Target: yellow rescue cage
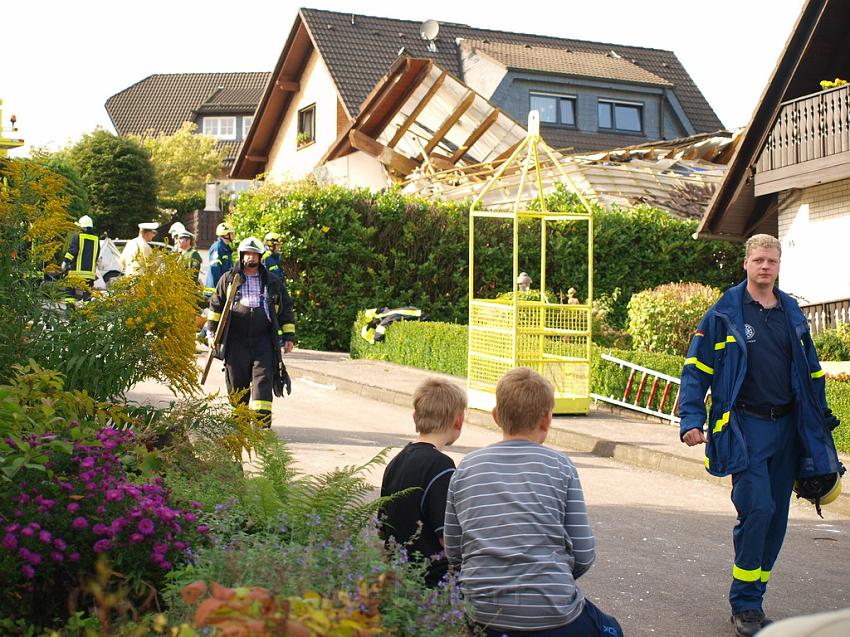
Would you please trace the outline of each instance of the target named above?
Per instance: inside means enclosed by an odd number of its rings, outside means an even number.
[[[561,160],[539,137],[539,114],[533,110],[529,117],[528,135],[493,175],[471,205],[469,219],[469,310],[468,397],[470,407],[489,410],[495,405],[495,390],[498,380],[510,369],[522,366],[532,368],[552,382],[555,388],[555,414],[587,414],[590,402],[592,282],[593,278],[593,221],[590,207],[561,166]],[[565,300],[563,294],[547,294],[547,224],[570,224],[570,231],[586,237],[586,249],[576,254],[550,254],[549,258],[555,269],[566,260],[586,260],[587,282],[570,283],[587,294]],[[499,222],[513,225],[511,288],[505,281],[476,281],[476,224]],[[573,193],[576,204],[568,211],[548,210],[543,181],[548,185],[562,184]],[[539,225],[539,264],[528,262],[537,258],[520,254],[520,232],[536,232]],[[539,277],[539,285],[527,292],[518,289],[520,266]],[[500,290],[513,290],[491,298],[484,298],[484,294],[495,294]],[[533,254],[528,241],[523,241],[524,250]],[[492,258],[492,246],[487,246],[487,258]],[[496,198],[487,194],[499,192]]]

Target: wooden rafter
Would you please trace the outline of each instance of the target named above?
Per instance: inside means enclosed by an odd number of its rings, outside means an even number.
[[[298,92],[300,88],[300,83],[297,81],[281,79],[277,79],[275,82],[275,87],[280,90],[284,92],[289,92],[291,93]]]
[[[349,133],[349,141],[353,147],[376,158],[391,170],[396,172],[403,176],[409,174],[420,165],[415,161],[382,144],[376,140],[357,130],[351,130]]]
[[[476,96],[475,91],[469,90],[455,109],[446,119],[425,146],[423,150],[424,154],[429,154],[434,149],[472,104]]]
[[[456,164],[494,123],[496,122],[501,111],[499,108],[494,108],[476,129],[470,135],[467,139],[450,158],[451,164]]]
[[[437,78],[427,92],[404,122],[399,128],[387,146],[391,148],[395,147],[422,111],[440,88],[445,80],[447,75],[446,71],[443,71]]]

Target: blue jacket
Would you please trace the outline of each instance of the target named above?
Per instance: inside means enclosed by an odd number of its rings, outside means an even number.
[[[679,408],[681,437],[690,429],[702,427],[706,419],[705,398],[707,389],[711,388],[711,403],[708,422],[705,467],[710,474],[721,477],[746,470],[749,461],[746,443],[740,428],[740,417],[735,407],[735,402],[744,379],[747,363],[747,350],[744,338],[743,295],[747,280],[727,291],[705,314],[691,342],[682,372]],[[825,392],[825,376],[820,366],[805,317],[794,299],[777,288],[786,319],[799,347],[792,347],[791,383],[795,405],[793,414],[801,447],[801,456],[797,478],[838,472],[839,463],[829,424],[836,423],[827,407]]]
[[[208,263],[209,265],[205,281],[205,293],[212,294],[215,290],[218,282],[222,275],[232,269],[232,258],[233,250],[220,236],[211,246],[208,253]]]
[[[278,253],[274,253],[269,250],[262,255],[261,259],[262,265],[267,269],[268,273],[273,275],[282,281],[283,279],[283,272],[280,267],[281,255]]]

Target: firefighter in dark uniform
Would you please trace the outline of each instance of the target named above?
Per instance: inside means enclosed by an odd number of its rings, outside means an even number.
[[[222,355],[225,365],[227,389],[231,393],[249,389],[238,400],[256,412],[265,426],[270,427],[274,386],[285,369],[282,364],[281,349],[288,354],[294,346],[295,332],[291,298],[283,281],[269,274],[261,263],[261,256],[266,250],[261,240],[249,236],[238,245],[239,262],[221,277],[210,300],[210,312],[207,325],[210,344],[214,339],[229,287],[234,283],[237,287],[222,341]]]
[[[67,292],[70,297],[80,296],[87,298],[97,276],[96,270],[99,254],[99,239],[93,229],[93,222],[90,216],[84,215],[75,224],[81,229],[71,237],[61,267],[64,273],[68,276],[83,279],[89,288],[79,291],[69,287]]]

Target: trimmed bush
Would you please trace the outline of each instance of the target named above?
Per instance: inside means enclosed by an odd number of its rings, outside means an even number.
[[[828,329],[821,332],[814,336],[813,339],[820,360],[829,361],[845,361],[850,360],[850,324],[844,323],[838,323],[836,328]]]
[[[343,350],[349,346],[349,326],[359,311],[366,307],[411,305],[421,308],[437,321],[466,323],[468,310],[468,203],[406,198],[395,190],[380,193],[336,187],[321,188],[309,183],[271,184],[239,196],[229,218],[239,236],[277,231],[283,236],[282,265],[293,297],[300,343],[309,348]],[[626,302],[635,292],[674,280],[690,280],[725,288],[736,282],[741,250],[739,244],[691,239],[697,223],[675,219],[663,211],[645,207],[626,210],[607,210],[600,207],[594,210],[594,286],[596,297],[610,302],[608,321],[614,329],[625,326]],[[587,235],[582,222],[560,222],[547,225],[547,287],[558,298],[573,286],[579,299],[587,296]],[[501,220],[476,224],[476,260],[474,288],[477,295],[491,299],[512,288],[512,224]],[[534,220],[520,223],[521,267],[538,281],[540,222]],[[559,191],[549,200],[550,209],[573,210],[576,204],[566,191]]]
[[[365,358],[388,361],[400,364],[463,377],[467,376],[468,327],[464,325],[437,322],[399,321],[388,326],[385,340],[370,345],[360,334],[362,327],[366,322],[365,315],[361,312],[354,323],[351,334],[350,350],[352,358]]]
[[[628,330],[635,350],[685,356],[693,332],[706,311],[720,296],[720,290],[697,283],[670,283],[634,294],[628,304],[629,318]]]
[[[850,374],[839,374],[827,377],[826,388],[827,402],[836,417],[841,421],[841,425],[832,432],[838,451],[845,453],[850,453]]]

